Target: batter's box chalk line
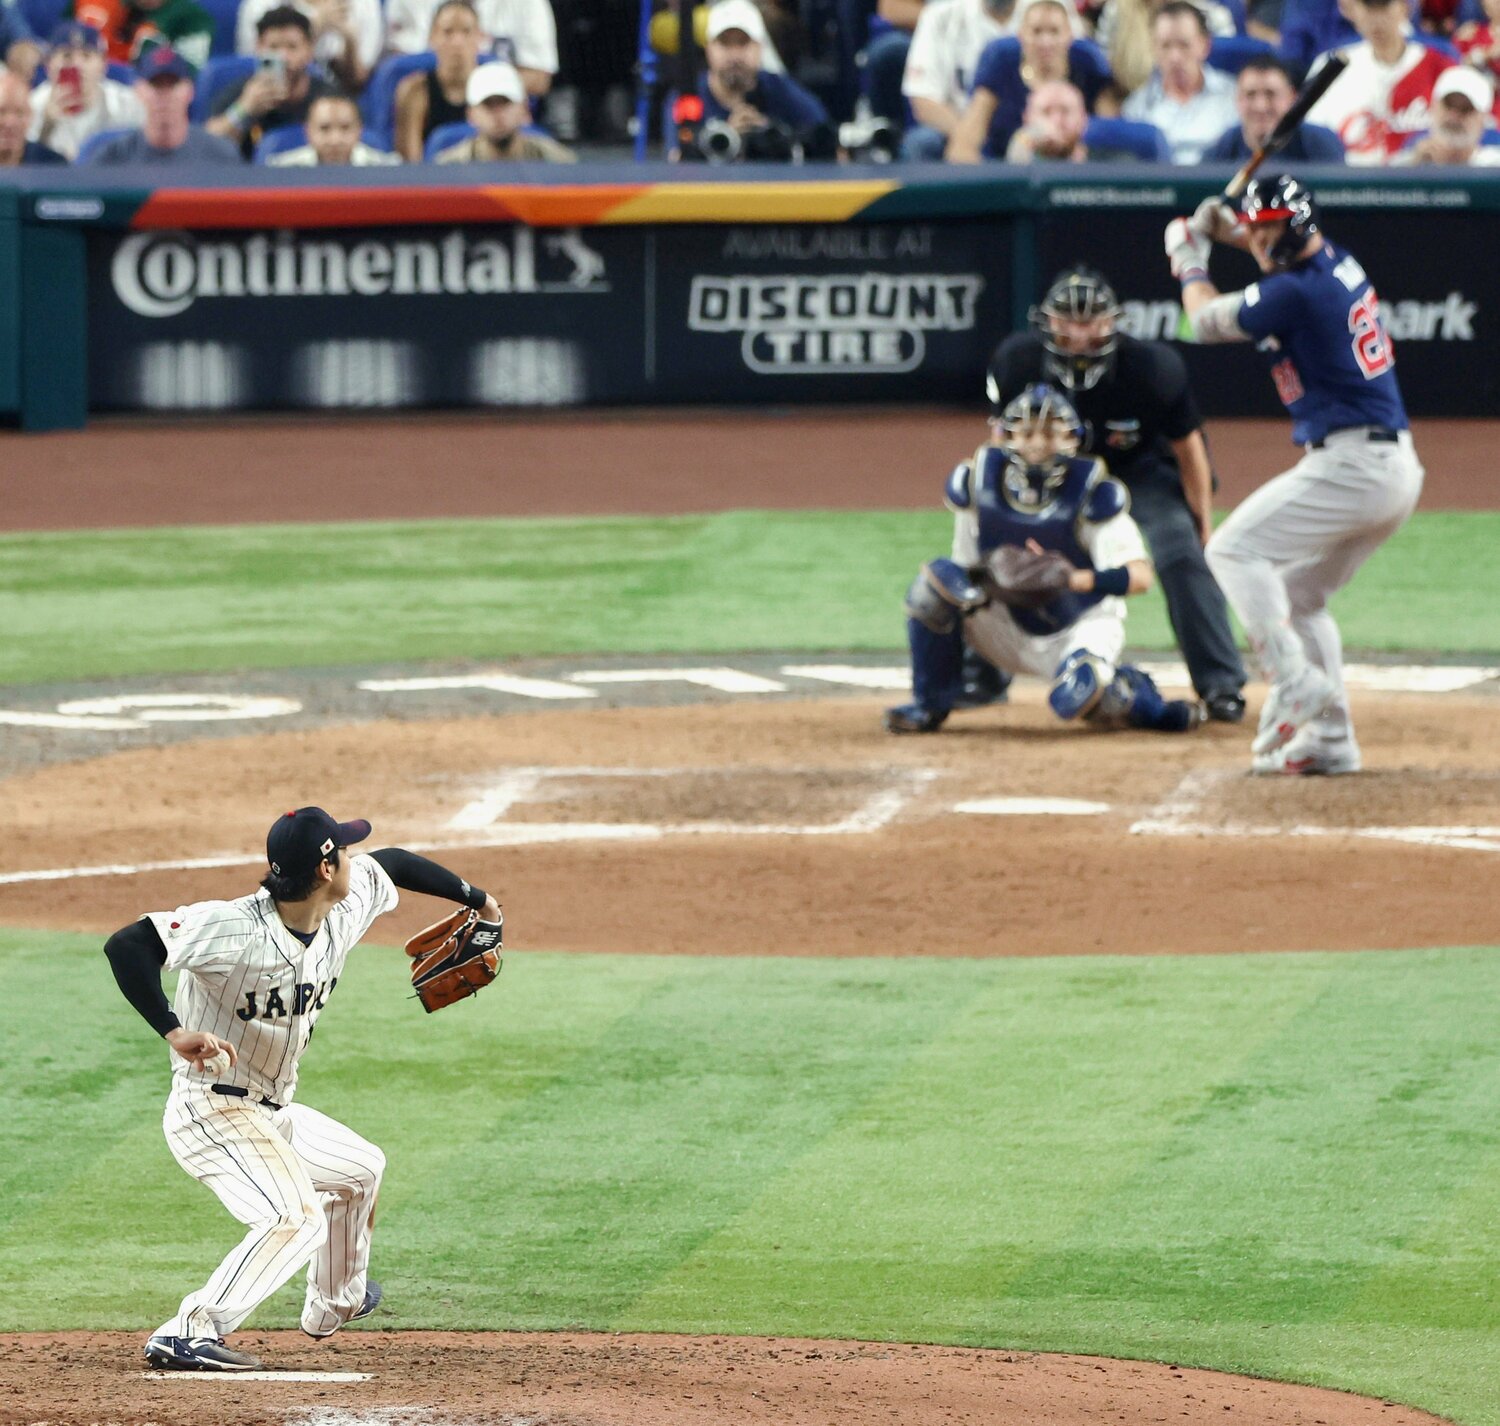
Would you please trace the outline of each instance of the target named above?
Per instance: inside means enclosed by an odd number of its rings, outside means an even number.
[[[488,847],[584,840],[652,840],[672,836],[713,835],[812,836],[867,834],[888,826],[917,794],[939,775],[931,769],[833,769],[779,766],[772,768],[722,767],[641,768],[589,766],[508,768],[467,802],[446,824],[446,831],[473,834],[455,846]],[[529,801],[547,781],[662,779],[681,777],[721,777],[743,779],[765,776],[864,774],[874,772],[885,784],[868,793],[860,804],[835,821],[814,824],[758,823],[712,820],[677,823],[504,823],[502,819],[515,805]]]
[[[244,1371],[185,1371],[179,1370],[143,1371],[142,1378],[155,1381],[234,1382],[259,1381],[289,1383],[349,1383],[373,1380],[373,1373],[357,1372],[280,1370],[267,1369]]]
[[[1261,838],[1289,836],[1302,838],[1337,837],[1398,842],[1417,845],[1484,852],[1500,852],[1500,826],[1438,826],[1404,825],[1356,827],[1315,824],[1271,824],[1211,819],[1212,810],[1209,804],[1226,784],[1243,784],[1246,774],[1232,769],[1206,769],[1189,772],[1161,802],[1129,827],[1131,834],[1188,837]]]
[[[346,1407],[321,1404],[295,1408],[280,1415],[283,1426],[542,1426],[543,1417],[488,1413],[482,1418],[455,1414],[445,1409],[418,1406],[364,1407]]]

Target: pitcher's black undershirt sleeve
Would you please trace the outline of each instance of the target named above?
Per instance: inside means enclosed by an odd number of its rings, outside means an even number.
[[[120,989],[127,1000],[158,1034],[164,1036],[181,1025],[171,1008],[161,985],[161,969],[167,958],[166,949],[154,925],[144,918],[114,933],[105,943],[104,951]]]
[[[382,867],[398,889],[442,898],[478,910],[483,909],[488,893],[471,885],[453,872],[433,861],[400,848],[383,848],[369,854]]]

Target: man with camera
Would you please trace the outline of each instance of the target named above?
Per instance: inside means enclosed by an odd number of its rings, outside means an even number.
[[[206,125],[208,131],[238,144],[245,159],[251,158],[261,137],[271,129],[304,123],[314,100],[339,92],[325,79],[309,71],[313,58],[312,24],[306,14],[290,4],[271,9],[258,21],[257,71],[240,85],[232,85],[211,96],[210,105],[214,116]]]
[[[770,73],[762,68],[762,49],[767,35],[761,14],[753,0],[722,0],[709,11],[704,51],[707,69],[699,80],[696,106],[690,97],[678,101],[677,143],[669,156],[674,160],[795,162],[837,158],[837,141],[826,111],[816,97],[787,75]]]

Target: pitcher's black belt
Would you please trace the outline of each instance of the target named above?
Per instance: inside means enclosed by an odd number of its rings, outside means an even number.
[[[1328,432],[1329,436],[1340,434],[1344,430],[1365,430],[1365,441],[1377,443],[1397,443],[1400,438],[1400,432],[1392,429],[1375,427],[1357,428],[1339,428],[1339,430]],[[1327,437],[1312,441],[1310,449],[1323,449],[1326,444]]]
[[[244,1087],[215,1083],[209,1086],[211,1092],[222,1095],[240,1098],[247,1098],[251,1097],[250,1091]],[[263,1097],[256,1100],[259,1104],[279,1111],[284,1106]]]

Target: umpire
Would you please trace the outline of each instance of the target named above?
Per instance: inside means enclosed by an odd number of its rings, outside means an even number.
[[[1211,719],[1233,723],[1243,719],[1245,673],[1230,627],[1225,598],[1206,563],[1202,547],[1211,533],[1212,476],[1199,417],[1181,356],[1165,343],[1142,341],[1116,331],[1121,311],[1113,288],[1100,273],[1080,265],[1060,273],[1031,315],[1033,330],[1005,337],[990,361],[986,391],[995,416],[1031,382],[1060,382],[1083,420],[1086,434],[1082,452],[1099,457],[1129,488],[1132,514],[1144,533],[1166,599],[1171,624],[1195,688]]]

